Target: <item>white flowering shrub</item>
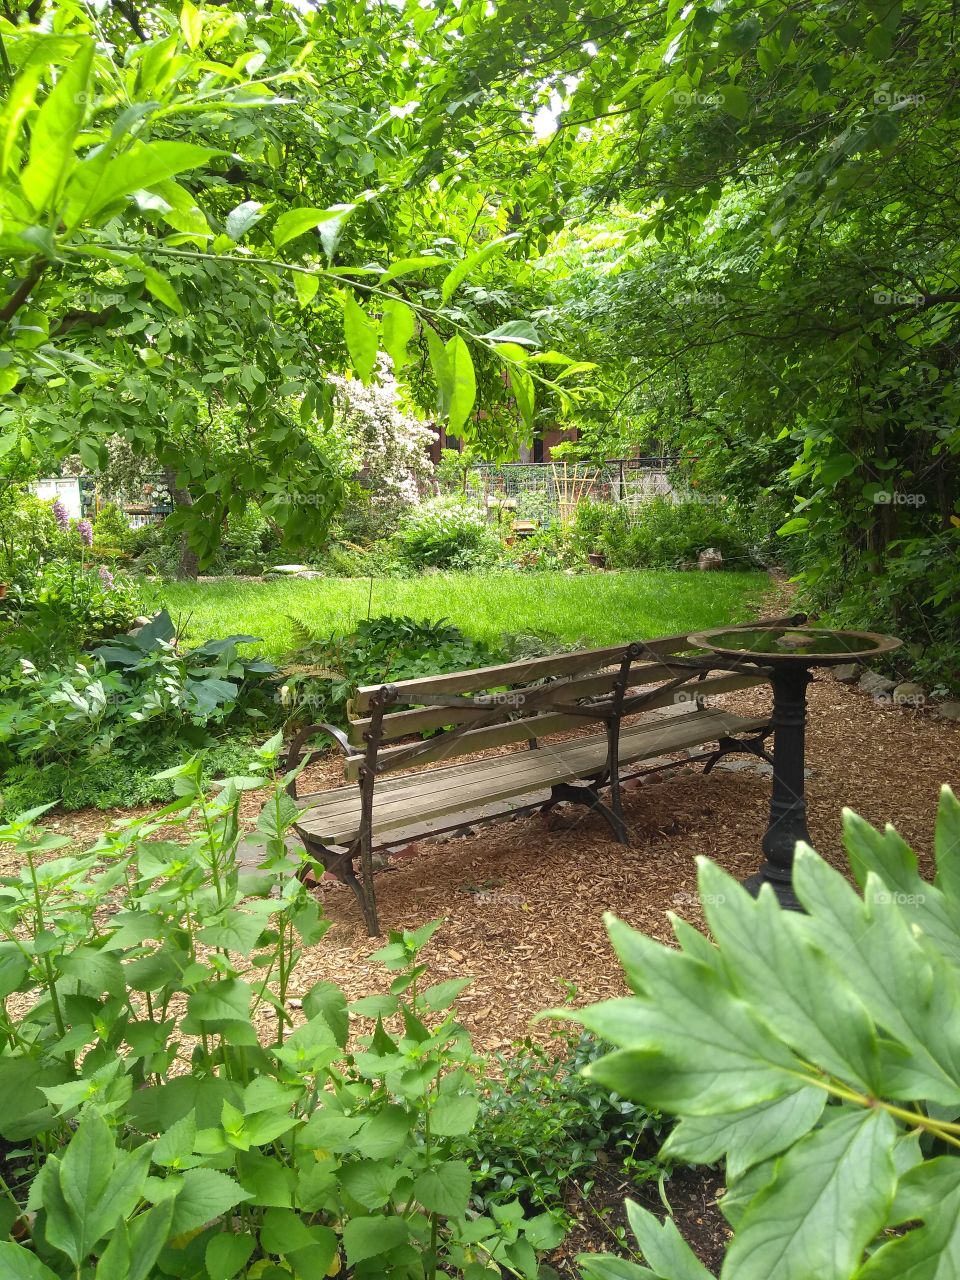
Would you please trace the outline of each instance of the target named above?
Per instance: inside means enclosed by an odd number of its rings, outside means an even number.
[[[390,371],[388,360],[383,359],[379,367],[379,380],[366,386],[357,379],[333,375],[330,380],[335,390],[335,430],[347,452],[348,467],[364,492],[360,503],[351,504],[342,517],[343,529],[354,537],[378,537],[393,530],[403,512],[417,504],[433,491],[433,470],[428,450],[436,436],[432,428],[403,409],[397,382]]]

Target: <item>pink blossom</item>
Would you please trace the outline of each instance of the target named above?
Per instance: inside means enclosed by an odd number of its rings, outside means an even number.
[[[114,576],[110,570],[101,565],[98,570],[101,584],[105,591],[109,591],[114,585]]]
[[[81,541],[85,547],[90,547],[93,545],[93,532],[91,522],[88,520],[82,519],[77,522],[77,528]]]
[[[69,525],[69,515],[67,510],[63,503],[58,499],[54,500],[52,507],[53,515],[57,524],[60,529],[65,531]]]

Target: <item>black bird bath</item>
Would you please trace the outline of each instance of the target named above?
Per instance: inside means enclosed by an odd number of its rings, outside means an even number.
[[[765,882],[770,884],[784,908],[801,910],[792,888],[792,865],[797,841],[811,842],[806,821],[804,758],[807,684],[812,680],[811,669],[876,657],[900,647],[900,639],[873,633],[802,627],[776,626],[712,631],[690,635],[690,643],[737,663],[754,664],[768,676],[773,690],[772,726],[774,731],[773,784],[769,823],[761,844],[766,860],[759,871],[743,882],[755,896]]]

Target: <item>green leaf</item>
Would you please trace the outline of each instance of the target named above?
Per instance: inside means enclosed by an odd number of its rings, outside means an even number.
[[[205,1252],[205,1264],[209,1280],[232,1280],[247,1263],[256,1246],[256,1240],[252,1235],[225,1233],[214,1236],[208,1241]]]
[[[771,1277],[816,1276],[818,1280],[850,1280],[867,1245],[885,1223],[897,1183],[892,1154],[898,1128],[886,1112],[857,1108],[844,1111],[791,1148],[779,1161],[774,1179],[749,1202],[727,1253],[723,1267],[740,1280],[767,1280]]]
[[[161,302],[178,315],[183,315],[183,306],[176,292],[168,279],[152,268],[145,265],[143,269],[146,286],[156,299]]]
[[[713,1280],[712,1275],[699,1260],[681,1236],[673,1220],[667,1216],[662,1223],[652,1214],[627,1198],[625,1206],[629,1223],[645,1261],[649,1263],[658,1276],[669,1277],[669,1280]]]
[[[629,1046],[624,1052],[607,1056],[589,1066],[585,1072],[624,1095],[674,1113],[702,1115],[742,1109],[796,1091],[797,1059],[749,1008],[722,986],[716,974],[691,957],[644,937],[611,916],[606,925],[632,985],[639,991],[636,997],[607,1001],[587,1009],[579,1017],[588,1028],[615,1044]]]
[[[875,1021],[909,1049],[912,1072],[925,1074],[921,1095],[948,1105],[957,1098],[957,1081],[960,1077],[960,1043],[945,1029],[960,1020],[960,985],[956,969],[918,939],[892,893],[883,902],[876,894],[868,908],[843,877],[806,846],[799,845],[794,860],[794,882],[799,899],[809,912],[804,927],[828,953],[840,936],[846,948],[845,960],[857,974],[857,992]]]
[[[900,1182],[888,1226],[921,1220],[923,1225],[883,1244],[856,1274],[856,1280],[951,1280],[960,1273],[960,1174],[956,1166],[960,1163],[956,1158],[939,1157],[927,1161],[906,1173]]]
[[[169,141],[155,141],[140,144],[117,156],[102,169],[95,169],[91,161],[88,174],[83,164],[75,172],[68,191],[72,210],[81,203],[87,217],[93,219],[117,201],[139,189],[154,187],[177,175],[204,166],[221,152],[190,143]]]
[[[155,1275],[154,1264],[169,1236],[174,1210],[174,1201],[169,1197],[135,1218],[122,1220],[114,1230],[97,1266],[96,1280],[148,1280]]]
[[[811,945],[800,915],[782,910],[771,890],[754,898],[729,875],[703,857],[698,859],[699,890],[708,924],[724,956],[733,987],[797,1053],[818,1063],[834,1074],[878,1094],[884,1092],[880,1078],[877,1039],[871,1017],[839,968],[820,950]],[[830,990],[830,1001],[822,1000],[823,990]]]
[[[343,1240],[349,1266],[355,1266],[366,1259],[388,1253],[407,1241],[409,1233],[408,1223],[399,1217],[362,1216],[350,1219],[343,1227]]]
[[[523,1225],[524,1235],[535,1250],[542,1251],[552,1250],[557,1247],[564,1238],[565,1232],[563,1225],[553,1214],[546,1212],[525,1220]]]
[[[344,334],[353,367],[358,376],[365,384],[370,381],[375,367],[378,347],[378,330],[376,322],[366,315],[350,291],[342,294],[344,314]]]
[[[944,785],[940,792],[935,831],[934,849],[937,868],[935,882],[938,888],[956,904],[960,905],[960,802],[948,785]]]
[[[467,989],[473,982],[472,978],[446,980],[432,985],[424,990],[420,997],[420,1002],[428,1009],[434,1012],[440,1012],[451,1006],[463,991]]]
[[[203,1226],[221,1216],[241,1202],[251,1197],[234,1179],[214,1169],[208,1168],[196,1168],[179,1175],[179,1189],[176,1196],[171,1234],[176,1237]]]
[[[403,368],[409,359],[408,348],[416,330],[416,321],[414,313],[411,308],[397,298],[391,298],[384,303],[381,322],[383,347],[391,359],[395,373]]]
[[[66,68],[61,72],[54,87],[46,98],[33,122],[30,141],[29,160],[20,176],[20,184],[33,209],[39,214],[55,207],[64,182],[75,162],[74,147],[85,116],[94,50],[93,40],[84,39],[79,44]]]
[[[512,233],[489,242],[457,263],[443,280],[441,288],[441,295],[444,302],[449,301],[453,294],[470,273],[493,256],[502,252],[519,238],[518,234]]]
[[[413,1117],[402,1107],[395,1104],[383,1107],[368,1119],[364,1120],[363,1126],[353,1139],[353,1145],[358,1152],[370,1159],[393,1158],[406,1146],[409,1140]]]
[[[293,272],[293,281],[295,292],[300,306],[307,306],[317,294],[319,286],[319,277],[315,275],[305,274],[301,272]]]
[[[263,211],[264,207],[259,201],[247,200],[238,205],[227,214],[224,225],[226,233],[233,241],[238,241],[262,219],[264,215]]]
[[[303,1012],[309,1019],[318,1016],[322,1017],[331,1030],[338,1045],[342,1048],[346,1046],[349,1030],[349,1013],[345,995],[337,985],[325,980],[320,980],[312,986],[302,999]]]
[[[202,39],[203,25],[202,15],[190,0],[184,0],[180,15],[180,28],[189,48],[193,50],[199,45]]]
[[[532,377],[527,373],[512,366],[509,371],[509,375],[512,394],[525,426],[529,431],[533,431],[535,410],[535,387]]]
[[[23,1245],[7,1242],[0,1242],[0,1268],[5,1280],[59,1280],[58,1275],[37,1258],[36,1254]]]
[[[809,528],[810,522],[809,518],[805,517],[794,517],[777,528],[776,532],[778,536],[788,536],[805,531]]]
[[[343,1166],[340,1171],[340,1180],[347,1192],[364,1207],[371,1210],[381,1208],[387,1204],[397,1184],[406,1171],[403,1165],[391,1160],[367,1160]]]
[[[35,64],[26,68],[17,78],[7,93],[0,119],[0,172],[6,176],[12,168],[14,148],[19,139],[23,121],[33,107],[42,70],[41,65]]]
[[[417,272],[417,273],[448,264],[446,259],[441,257],[424,255],[399,260],[384,271],[380,278],[381,285],[401,276]]]
[[[315,1016],[296,1028],[275,1051],[278,1058],[292,1068],[302,1070],[313,1070],[334,1061],[341,1049],[330,1027],[322,1016]]]
[[[662,1156],[698,1164],[713,1164],[726,1155],[728,1178],[738,1180],[748,1168],[788,1148],[815,1125],[823,1112],[827,1099],[826,1091],[812,1087],[805,1087],[785,1097],[761,1103],[744,1111],[699,1117],[684,1117],[671,1132],[661,1150]]]
[[[749,109],[749,99],[746,92],[737,85],[727,84],[720,87],[720,93],[722,97],[724,109],[736,118],[741,120],[745,118]]]
[[[338,216],[338,209],[321,209],[309,207],[288,210],[277,219],[273,231],[273,241],[275,248],[279,248],[310,230],[318,228],[321,223]]]
[[[438,413],[441,418],[446,419],[454,390],[453,377],[446,349],[438,333],[431,326],[426,326],[424,331],[427,339],[428,352],[438,390]]]
[[[0,1000],[5,999],[18,989],[29,973],[29,963],[27,958],[15,943],[0,943]]]
[[[647,1268],[623,1258],[590,1253],[577,1255],[577,1263],[585,1280],[665,1280],[657,1276]]]
[[[452,387],[448,409],[448,428],[454,434],[459,435],[473,408],[476,396],[476,377],[470,353],[466,343],[460,335],[455,335],[445,344]]]
[[[540,337],[532,323],[525,320],[515,320],[506,323],[483,335],[489,340],[499,343],[507,343],[516,344],[522,347],[538,347],[540,343]]]
[[[472,1130],[479,1110],[479,1102],[473,1094],[441,1094],[430,1110],[431,1132],[437,1136],[454,1136],[467,1134]]]
[[[307,1247],[313,1242],[309,1229],[302,1217],[290,1209],[280,1208],[269,1208],[265,1214],[260,1234],[260,1245],[266,1253],[284,1256],[299,1249]]]
[[[466,1214],[472,1183],[469,1167],[462,1160],[448,1160],[435,1165],[416,1177],[413,1186],[413,1195],[428,1211],[438,1213],[449,1218],[461,1218]]]

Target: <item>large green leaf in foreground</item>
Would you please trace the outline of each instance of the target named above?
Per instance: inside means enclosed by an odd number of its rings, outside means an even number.
[[[713,942],[675,919],[678,948],[663,946],[610,917],[607,926],[634,995],[587,1008],[578,1017],[618,1047],[586,1070],[629,1098],[679,1117],[663,1152],[670,1157],[708,1164],[725,1158],[728,1190],[720,1205],[735,1231],[721,1270],[721,1280],[952,1280],[960,1276],[960,1053],[956,1036],[960,991],[960,802],[944,786],[937,818],[935,886],[921,878],[916,855],[892,829],[880,834],[848,810],[844,816],[845,844],[860,892],[806,846],[798,846],[793,881],[806,913],[783,912],[768,887],[756,901],[718,867],[701,859],[698,882]],[[675,1229],[632,1205],[628,1211],[641,1254],[652,1270],[621,1258],[581,1257],[582,1274],[594,1279],[656,1275],[662,1280],[701,1280],[707,1273]]]

